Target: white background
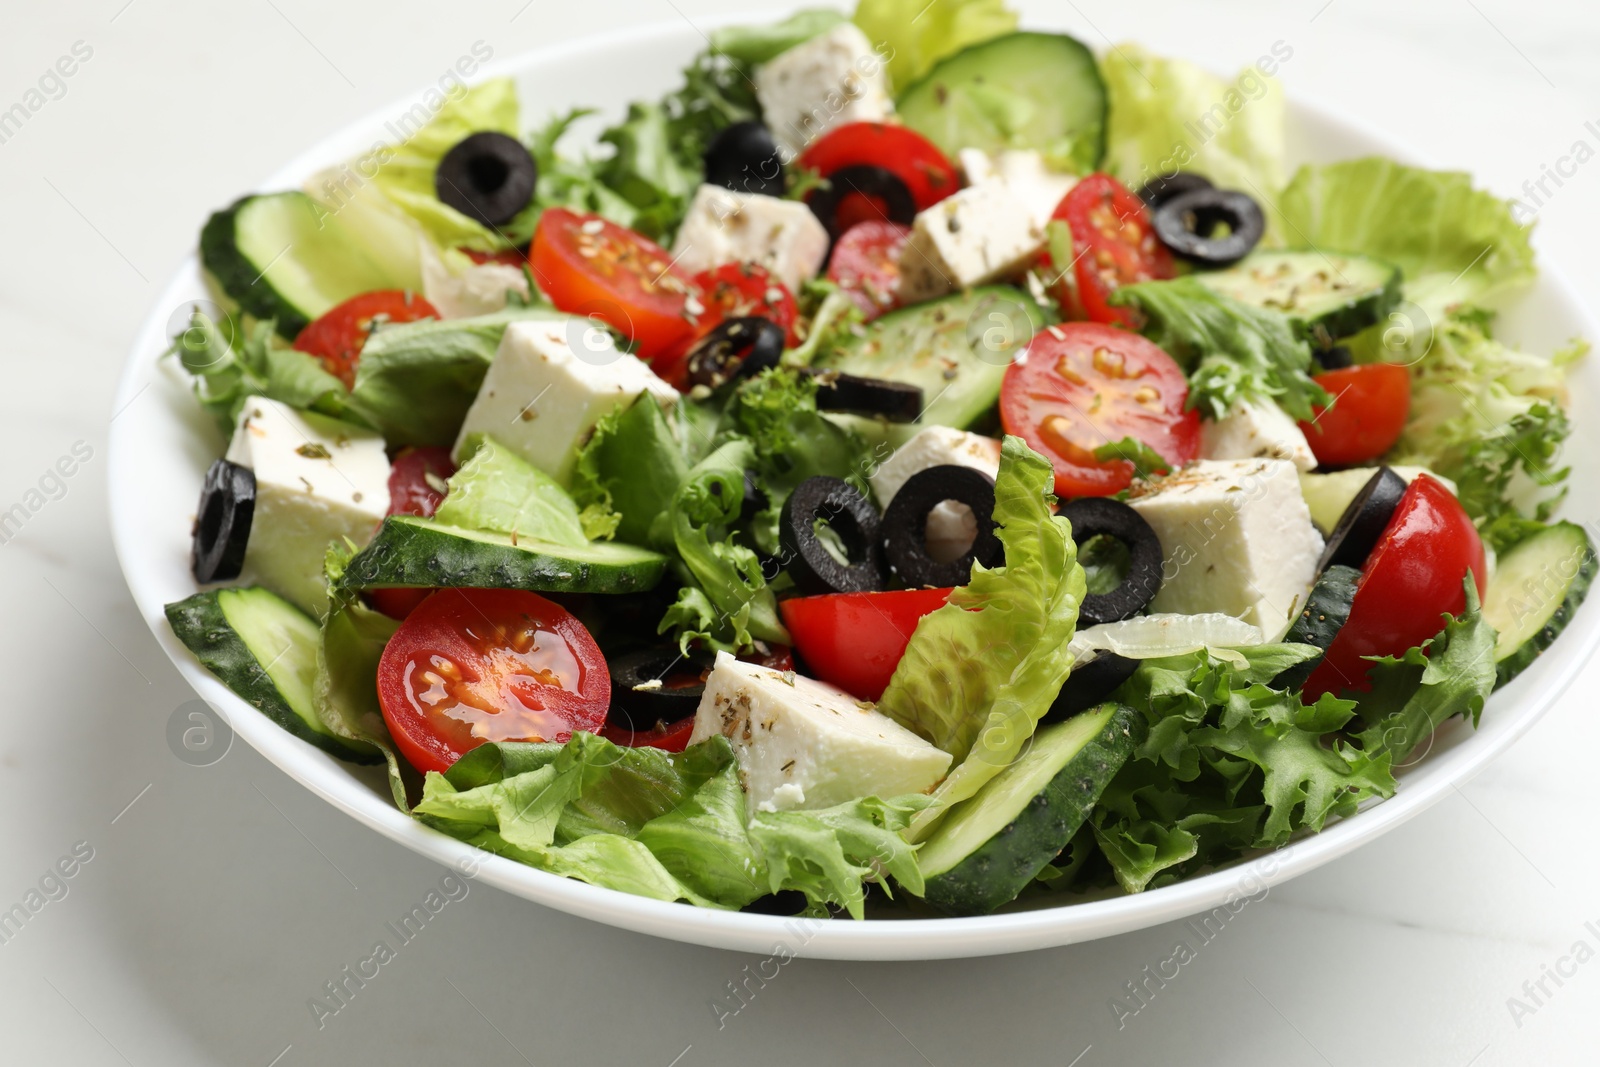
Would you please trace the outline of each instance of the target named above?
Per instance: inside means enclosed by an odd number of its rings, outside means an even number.
[[[10,1063],[134,1064],[671,1064],[798,1063],[1103,1065],[1156,1063],[1485,1065],[1595,1063],[1600,1026],[1600,963],[1586,964],[1518,1020],[1506,1004],[1582,939],[1600,950],[1600,865],[1594,846],[1598,669],[1591,669],[1526,740],[1460,793],[1370,847],[1252,903],[1120,1029],[1108,1002],[1189,934],[1177,925],[1076,947],[987,960],[887,965],[790,962],[720,1029],[713,1005],[756,959],[623,934],[473,885],[320,1031],[306,1003],[426,894],[443,872],[324,805],[240,743],[211,768],[180,764],[165,741],[168,716],[192,696],[150,638],[125,591],[106,534],[104,442],[114,380],[133,332],[207,216],[312,142],[431,80],[477,39],[501,56],[618,26],[728,11],[728,0],[499,0],[469,4],[96,0],[13,9],[0,43],[0,109],[11,106],[78,40],[94,54],[0,151],[0,360],[0,511],[17,501],[79,440],[95,454],[0,553],[0,813],[0,910],[20,900],[57,859],[85,840],[94,857],[0,954],[0,1060]],[[1295,50],[1281,75],[1290,93],[1334,106],[1511,196],[1581,140],[1600,145],[1599,11],[1592,5],[1475,0],[1135,4],[1084,0],[1024,5],[1033,25],[1065,27],[1097,47],[1127,38],[1222,69],[1245,65],[1280,39]],[[1540,251],[1594,293],[1600,165],[1583,167],[1541,208]],[[524,101],[530,120],[575,101]]]

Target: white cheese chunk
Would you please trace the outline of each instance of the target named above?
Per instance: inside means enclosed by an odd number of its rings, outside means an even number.
[[[569,482],[579,451],[603,416],[648,392],[664,405],[674,404],[680,395],[638,358],[617,349],[609,333],[586,320],[574,318],[514,322],[507,327],[475,400],[468,411],[454,449],[459,461],[471,434],[488,434],[564,485]]]
[[[881,508],[886,508],[907,480],[920,471],[936,466],[953,465],[975,469],[992,478],[997,477],[1001,448],[1000,442],[995,439],[943,426],[930,426],[903,444],[871,474],[869,480]],[[976,520],[968,506],[954,501],[943,501],[928,514],[926,529],[926,542],[930,557],[937,562],[946,562],[960,557],[971,545],[977,534]]]
[[[1201,451],[1202,458],[1224,460],[1271,458],[1291,461],[1300,471],[1309,471],[1316,466],[1315,456],[1298,424],[1274,402],[1238,400],[1217,422],[1208,420],[1202,424]]]
[[[804,282],[816,276],[826,259],[829,245],[827,230],[804,203],[758,194],[737,192],[706,183],[697,191],[671,249],[677,266],[693,274],[729,263],[751,263],[761,266],[793,292]]]
[[[740,661],[725,653],[719,653],[697,712],[691,745],[720,733],[732,743],[749,812],[824,808],[869,795],[888,796],[928,791],[944,777],[952,758],[845,691],[812,679]]]
[[[1164,550],[1163,583],[1151,606],[1151,611],[1190,614],[1218,612],[1237,617],[1260,628],[1268,641],[1279,639],[1308,594],[1323,545],[1301,492],[1296,467],[1286,460],[1264,459],[1236,461],[1200,460],[1157,482],[1137,488],[1129,503],[1153,528]]]
[[[765,121],[778,144],[783,161],[790,162],[812,141],[834,127],[854,122],[882,121],[893,116],[894,108],[887,84],[885,62],[862,31],[851,23],[844,23],[780,54],[756,70],[754,83]]]
[[[242,409],[226,458],[255,473],[256,497],[245,561],[247,574],[314,615],[323,612],[326,602],[322,565],[329,545],[346,537],[361,546],[369,540],[389,508],[388,480],[390,469],[382,437],[369,430],[262,398],[249,398]]]

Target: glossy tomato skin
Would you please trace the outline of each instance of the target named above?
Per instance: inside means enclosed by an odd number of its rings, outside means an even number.
[[[864,700],[878,700],[888,685],[921,618],[945,604],[953,590],[947,588],[885,592],[833,594],[789,599],[779,604],[783,620],[795,640],[795,646],[813,675]]]
[[[1348,620],[1337,633],[1323,659],[1302,688],[1304,700],[1312,701],[1326,692],[1365,691],[1370,688],[1368,656],[1398,656],[1436,635],[1444,626],[1443,614],[1459,615],[1467,606],[1463,580],[1470,569],[1481,598],[1486,583],[1485,549],[1470,517],[1443,483],[1423,473],[1411,483],[1363,570]]]
[[[689,716],[672,723],[660,723],[650,730],[636,731],[621,727],[606,725],[599,732],[602,737],[622,747],[653,747],[669,752],[681,752],[687,747],[695,725],[696,716]]]
[[[567,741],[575,730],[598,732],[605,720],[610,698],[610,681],[605,659],[588,631],[566,610],[539,595],[521,590],[448,588],[430,595],[401,625],[385,648],[378,667],[378,693],[384,718],[401,754],[419,771],[445,771],[466,752],[488,741]]]
[[[1122,285],[1174,278],[1176,271],[1172,255],[1154,234],[1147,205],[1112,176],[1096,172],[1075,185],[1057,206],[1052,218],[1066,222],[1073,238],[1072,286],[1058,285],[1057,297],[1074,317],[1137,329],[1136,315],[1132,309],[1110,305],[1109,296]]]
[[[430,474],[438,482],[446,481],[456,470],[448,449],[436,446],[406,447],[394,458],[388,483],[390,504],[387,514],[432,517],[445,496],[429,479]],[[396,587],[370,590],[364,595],[373,608],[392,618],[403,620],[431,593],[433,589]]]
[[[1410,407],[1410,375],[1405,367],[1387,362],[1346,367],[1314,376],[1314,380],[1335,399],[1330,408],[1313,408],[1314,418],[1299,424],[1320,466],[1335,467],[1362,464],[1386,454],[1403,433]]]
[[[328,372],[341,380],[347,388],[353,387],[359,356],[375,325],[382,322],[401,323],[439,317],[437,310],[422,296],[406,290],[376,290],[355,296],[337,305],[304,327],[293,343],[295,349],[318,358]]]
[[[1051,460],[1056,472],[1055,491],[1060,497],[1107,496],[1130,486],[1135,467],[1124,459],[1102,464],[1091,455],[1096,448],[1131,436],[1145,443],[1176,467],[1197,458],[1200,444],[1199,413],[1186,409],[1189,384],[1181,368],[1163,350],[1141,336],[1104,324],[1077,322],[1050,327],[1039,332],[1006,371],[999,404],[1004,431],[1018,436]]]
[[[835,127],[809,146],[798,159],[799,167],[817,172],[823,179],[845,167],[863,165],[880,167],[896,175],[907,187],[918,211],[925,210],[959,190],[961,186],[958,168],[931,142],[904,125],[876,122],[856,122]]]
[[[785,285],[757,264],[730,263],[697,274],[694,279],[704,311],[698,315],[696,338],[702,337],[726,319],[749,316],[765,317],[785,330],[787,347],[796,347],[800,341],[797,331],[798,307],[795,297]]]
[[[530,265],[539,286],[559,310],[600,320],[637,342],[637,353],[667,378],[696,331],[686,312],[687,301],[696,291],[693,279],[673,265],[671,254],[646,238],[597,215],[584,215],[561,208],[550,208],[541,215],[530,250]]]
[[[879,219],[859,223],[847,230],[836,243],[829,262],[827,277],[847,292],[862,309],[866,322],[897,306],[900,277],[899,259],[912,231],[910,227],[887,220]]]

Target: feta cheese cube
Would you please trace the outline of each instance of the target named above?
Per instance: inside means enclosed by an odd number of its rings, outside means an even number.
[[[791,162],[810,142],[836,126],[854,122],[887,120],[895,113],[888,87],[885,62],[863,32],[852,23],[844,23],[784,52],[758,68],[753,79],[765,121],[778,144],[783,162]]]
[[[1001,444],[995,439],[943,426],[930,426],[903,444],[869,476],[869,480],[881,507],[886,508],[907,480],[920,471],[937,466],[954,465],[972,468],[994,479],[998,472]],[[928,514],[926,529],[926,541],[930,556],[937,562],[946,562],[960,557],[971,545],[977,534],[976,520],[968,506],[954,501],[943,501]]]
[[[1151,606],[1151,611],[1190,614],[1217,612],[1237,617],[1260,628],[1268,641],[1279,639],[1308,594],[1323,544],[1303,497],[1295,464],[1285,460],[1260,459],[1232,461],[1200,460],[1160,480],[1137,487],[1129,503],[1153,528],[1164,550],[1163,583]]]
[[[692,274],[730,263],[753,263],[762,267],[792,291],[797,291],[802,283],[816,276],[826,259],[829,246],[827,230],[804,203],[759,194],[743,193],[704,183],[694,197],[672,248],[675,263]]]
[[[382,437],[369,430],[263,398],[247,399],[225,458],[255,473],[256,497],[245,561],[246,574],[316,616],[327,606],[322,564],[329,545],[346,537],[361,546],[370,539],[389,508],[389,466]]]
[[[824,808],[869,795],[888,796],[928,791],[942,779],[951,762],[951,757],[865,703],[834,687],[809,678],[740,661],[726,653],[719,653],[697,712],[691,745],[720,733],[732,743],[749,812]]]
[[[508,326],[478,393],[465,418],[454,451],[459,461],[471,434],[488,434],[564,485],[569,482],[579,451],[603,416],[648,392],[665,406],[675,404],[680,394],[635,357],[617,349],[609,334],[583,318],[517,321]]]
[[[1297,422],[1271,400],[1255,401],[1240,400],[1235,402],[1222,419],[1202,423],[1201,452],[1202,458],[1222,460],[1268,458],[1288,460],[1303,472],[1316,467],[1315,457]]]

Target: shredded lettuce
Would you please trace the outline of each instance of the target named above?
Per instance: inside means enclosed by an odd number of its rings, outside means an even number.
[[[1186,368],[1190,376],[1189,406],[1216,420],[1240,400],[1273,401],[1298,420],[1312,419],[1312,406],[1329,403],[1328,395],[1309,377],[1312,360],[1309,344],[1297,338],[1287,317],[1272,309],[1254,307],[1215,292],[1191,276],[1168,281],[1145,282],[1121,287],[1110,297],[1112,304],[1134,306],[1145,320],[1143,333]]]
[[[1264,57],[1259,66],[1246,68],[1230,83],[1187,61],[1161,58],[1134,44],[1121,44],[1104,53],[1100,65],[1109,96],[1108,150],[1102,167],[1135,189],[1156,176],[1176,170],[1199,172],[1221,188],[1238,189],[1264,201],[1283,186],[1286,153],[1284,99],[1278,80],[1262,72],[1273,57]],[[1278,63],[1293,54],[1281,41],[1273,50]]]
[[[1005,0],[940,0],[931,4],[924,0],[859,0],[853,20],[888,59],[887,71],[892,85],[897,91],[907,88],[929,71],[938,61],[971,45],[1016,31],[1018,15],[1007,8]]]

